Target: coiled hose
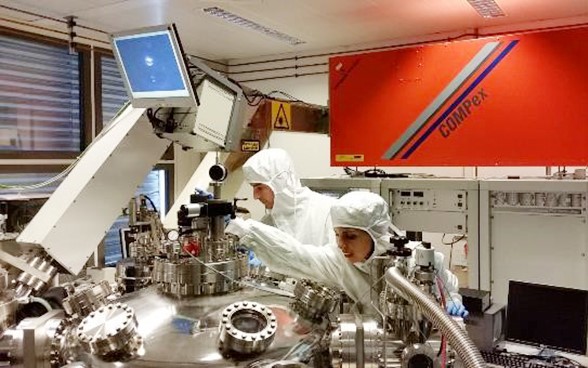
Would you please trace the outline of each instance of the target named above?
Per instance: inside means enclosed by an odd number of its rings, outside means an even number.
[[[396,267],[392,267],[386,273],[385,278],[388,284],[396,291],[410,302],[418,306],[422,312],[441,332],[447,339],[449,343],[455,350],[457,354],[464,364],[466,368],[486,368],[486,364],[479,351],[471,340],[464,332],[454,320],[449,317],[446,313],[437,303],[424,293],[415,285],[408,281]]]

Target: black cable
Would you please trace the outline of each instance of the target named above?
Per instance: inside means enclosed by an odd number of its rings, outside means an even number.
[[[238,86],[243,92],[244,97],[246,100],[249,106],[258,106],[261,102],[269,97],[269,96],[265,94],[258,90],[252,90],[252,93],[248,94],[240,83],[232,78],[228,77],[227,79],[231,82]],[[259,100],[255,101],[256,98],[259,98]],[[252,97],[251,99],[249,98]]]
[[[246,92],[241,83],[232,78],[228,77],[227,79],[237,85],[243,92],[245,98],[250,106],[258,106],[262,101],[266,99],[270,99],[274,95],[279,94],[286,97],[288,100],[285,102],[296,103],[301,103],[310,106],[314,105],[305,102],[286,92],[279,90],[273,90],[266,94],[258,90],[253,90],[249,93]],[[256,97],[258,100],[256,101]]]
[[[146,198],[149,202],[153,208],[154,211],[158,214],[159,212],[153,201],[152,201],[150,197],[144,194],[142,196]]]
[[[149,121],[153,126],[165,131],[165,122],[157,117],[156,115],[160,108],[158,108],[154,112],[152,108],[148,108],[146,112]]]
[[[195,232],[199,231],[197,230],[199,229],[189,228],[185,230],[184,230],[180,232],[179,231],[179,236],[181,236]]]
[[[307,104],[305,102],[285,92],[278,90],[274,90],[270,92],[266,95],[271,96],[277,94],[281,94],[291,100],[287,102],[299,102]]]
[[[385,175],[387,174],[384,170],[376,168],[372,168],[374,169],[369,169],[364,172],[364,175],[367,176],[372,176]]]

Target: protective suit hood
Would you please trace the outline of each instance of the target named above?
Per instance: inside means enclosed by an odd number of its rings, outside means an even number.
[[[391,223],[386,202],[379,195],[369,192],[354,191],[346,194],[333,204],[331,208],[331,216],[334,227],[343,227],[359,229],[368,233],[374,242],[374,250],[368,259],[362,262],[357,262],[353,264],[364,272],[369,272],[369,263],[377,256],[381,255],[391,248],[390,239],[391,235],[390,231]]]
[[[318,194],[303,186],[295,170],[292,159],[285,150],[277,148],[268,148],[257,153],[247,160],[243,167],[244,179],[250,184],[264,184],[269,186],[274,194],[274,204],[272,209],[266,211],[270,218],[263,222],[272,224],[281,230],[293,236],[298,240],[305,243],[321,246],[335,239],[330,218],[329,209],[335,199]]]
[[[291,194],[302,187],[300,181],[295,171],[293,163],[287,152],[281,149],[275,148],[269,148],[261,151],[252,156],[243,166],[243,171],[245,179],[249,184],[261,183],[269,186],[276,196],[285,192]]]

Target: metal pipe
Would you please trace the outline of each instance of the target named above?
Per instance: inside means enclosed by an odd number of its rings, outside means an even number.
[[[213,216],[212,218],[211,216],[210,229],[210,234],[211,240],[216,241],[220,240],[224,235],[225,224],[224,223],[224,217],[222,216]]]
[[[486,368],[486,364],[483,359],[479,351],[471,340],[464,332],[454,320],[449,317],[446,313],[435,301],[425,294],[415,285],[409,282],[396,267],[392,267],[387,272],[385,278],[390,286],[403,297],[420,308],[422,312],[441,332],[447,339],[450,345],[456,350],[457,354],[463,362],[466,368]]]
[[[47,311],[48,312],[49,312],[53,309],[49,303],[48,302],[48,301],[40,297],[31,296],[29,299],[31,303],[34,302],[41,304]]]

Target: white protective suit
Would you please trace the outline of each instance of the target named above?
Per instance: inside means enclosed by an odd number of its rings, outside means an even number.
[[[301,243],[321,246],[335,242],[335,236],[330,216],[330,208],[336,199],[315,192],[306,187],[302,186],[294,168],[293,162],[287,152],[282,149],[271,148],[260,151],[253,156],[243,165],[244,178],[250,185],[259,183],[267,185],[271,188],[274,194],[274,205],[261,220],[262,223],[274,226],[293,237]]]
[[[275,228],[253,220],[232,221],[225,231],[241,237],[241,244],[252,249],[260,260],[274,271],[298,278],[309,278],[338,289],[342,289],[355,301],[365,306],[369,304],[370,289],[369,264],[375,257],[384,253],[391,248],[390,240],[391,234],[389,230],[391,223],[386,202],[379,196],[373,193],[357,191],[346,194],[336,201],[331,208],[333,227],[345,227],[356,228],[367,232],[374,242],[374,250],[367,260],[357,263],[350,263],[335,243],[328,246],[320,247],[302,243]],[[459,300],[457,278],[443,266],[443,255],[436,251],[435,266],[451,297]]]

